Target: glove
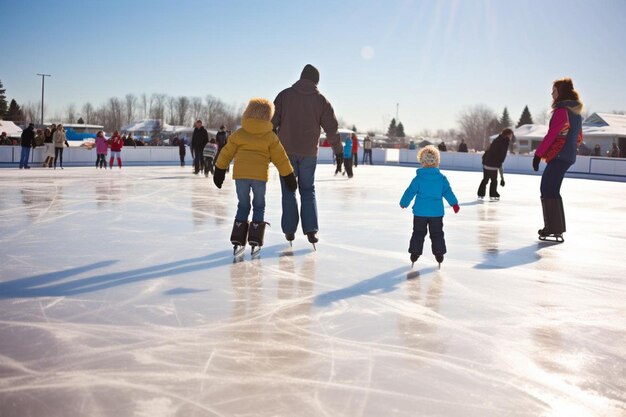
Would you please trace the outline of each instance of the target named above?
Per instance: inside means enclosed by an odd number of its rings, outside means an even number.
[[[284,179],[286,187],[291,192],[295,192],[297,189],[297,181],[295,176],[293,172],[281,178],[283,178]]]
[[[404,209],[407,207],[405,206],[400,205],[401,208]]]
[[[457,204],[456,203],[453,207],[454,212],[457,213],[459,212],[460,208],[461,207]]]
[[[213,176],[213,181],[217,188],[221,189],[223,183],[225,178],[226,170],[215,167],[215,172]]]
[[[539,166],[541,158],[539,156],[535,155],[532,162],[533,167],[534,171],[538,171],[539,170]]]
[[[505,186],[505,182],[504,179],[501,179],[500,184],[503,188]]]
[[[342,164],[344,160],[343,154],[336,154],[336,160],[337,164]]]

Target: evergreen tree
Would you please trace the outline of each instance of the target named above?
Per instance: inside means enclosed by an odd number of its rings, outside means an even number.
[[[487,132],[489,136],[496,134],[499,134],[503,129],[499,120],[495,118],[488,124],[488,132]]]
[[[5,90],[1,81],[0,79],[0,119],[3,119],[6,113],[8,108],[7,105]]]
[[[85,122],[81,116],[77,121],[77,124],[85,124]]]
[[[396,137],[397,133],[397,129],[396,122],[395,118],[393,118],[389,126],[387,134],[388,137]]]
[[[500,131],[504,129],[509,128],[513,125],[512,121],[510,118],[507,107],[505,107],[503,111],[502,115],[499,121],[500,129]]]
[[[11,101],[5,118],[7,121],[22,122],[24,118],[23,113],[20,107],[15,100],[16,99],[12,99]]]
[[[518,128],[523,125],[528,124],[534,124],[532,117],[528,108],[528,106],[525,106],[522,113],[520,118],[516,126],[516,128]]]
[[[352,131],[356,133],[357,131],[357,129],[355,125],[353,125],[351,129]]]
[[[401,122],[397,124],[396,133],[397,137],[399,137],[403,138],[406,136],[404,130],[403,124]]]

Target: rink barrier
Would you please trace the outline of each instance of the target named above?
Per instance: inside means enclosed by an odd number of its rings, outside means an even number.
[[[576,175],[586,177],[603,177],[626,182],[626,159],[588,156],[578,156],[576,163],[568,170],[568,175]],[[180,161],[177,147],[149,147],[123,148],[121,155],[124,163],[130,165],[145,165],[158,164],[177,165]],[[419,166],[417,158],[418,150],[377,148],[372,150],[372,160],[374,164],[402,165]],[[482,171],[482,154],[474,153],[441,152],[441,168],[451,170]],[[96,151],[78,147],[65,147],[63,157],[65,166],[88,166],[96,163]],[[504,164],[504,171],[513,173],[540,174],[546,164],[541,163],[539,173],[535,173],[532,169],[532,155],[524,155],[508,154]],[[21,146],[0,146],[0,167],[18,167],[21,151]],[[35,167],[43,163],[44,148],[37,148],[31,151],[30,163]],[[333,163],[333,153],[331,148],[319,148],[318,162],[325,163]],[[188,165],[192,163],[191,155],[188,149],[185,160]],[[363,157],[363,151],[361,147],[358,152],[359,164]],[[107,158],[111,157],[109,151]]]

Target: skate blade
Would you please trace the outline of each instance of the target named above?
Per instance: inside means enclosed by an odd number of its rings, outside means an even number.
[[[546,235],[542,236],[539,236],[539,240],[544,241],[560,243],[563,243],[564,241],[564,237],[563,239],[562,235]]]
[[[259,246],[252,246],[251,251],[251,256],[254,257],[258,255],[259,255],[260,251],[261,251],[261,247]]]
[[[238,257],[244,254],[245,250],[245,245],[242,246],[234,245],[233,251],[233,255],[234,257]]]
[[[314,243],[312,243],[314,251],[316,251],[316,244]]]

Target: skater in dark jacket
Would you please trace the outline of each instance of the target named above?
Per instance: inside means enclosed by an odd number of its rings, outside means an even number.
[[[253,248],[263,246],[264,232],[266,224],[264,220],[266,184],[269,178],[269,165],[271,161],[278,170],[282,180],[293,194],[297,188],[297,182],[293,168],[286,153],[277,136],[272,130],[273,126],[271,120],[274,110],[274,105],[268,99],[255,98],[250,100],[242,116],[242,127],[233,133],[217,158],[213,180],[217,187],[221,188],[225,178],[226,170],[232,160],[235,160],[233,172],[238,200],[237,211],[231,235],[231,241],[235,248],[235,254],[239,247],[243,247],[247,240]],[[253,212],[251,224],[247,221],[252,208]],[[253,195],[252,202],[250,198],[251,190]]]
[[[35,148],[35,139],[34,124],[30,123],[28,127],[22,132],[21,137],[21,154],[20,158],[19,169],[30,169],[30,166],[28,164],[31,148]]]
[[[194,160],[194,172],[197,176],[200,171],[202,165],[203,151],[204,148],[208,142],[209,138],[208,133],[202,124],[202,120],[196,120],[194,131],[192,135],[191,150],[192,156]]]
[[[497,185],[498,172],[500,172],[501,181],[499,185],[504,186],[505,184],[503,173],[503,163],[507,156],[509,144],[513,136],[513,131],[508,128],[503,130],[499,136],[493,141],[482,157],[483,167],[483,179],[480,184],[477,193],[480,199],[484,198],[487,184],[490,181],[489,195],[491,199],[499,199],[500,195],[497,191]]]
[[[439,171],[440,156],[439,151],[431,144],[419,150],[418,158],[423,168],[417,169],[416,175],[400,200],[400,208],[406,208],[415,199],[413,207],[413,231],[409,246],[410,260],[414,263],[423,252],[424,240],[428,230],[432,244],[432,251],[438,263],[441,264],[447,251],[444,238],[443,225],[444,207],[442,201],[443,197],[452,206],[455,213],[459,211],[458,201],[451,188],[447,178]]]
[[[566,232],[563,203],[560,193],[561,185],[565,174],[569,168],[576,160],[577,146],[583,141],[582,130],[582,118],[581,114],[583,106],[570,78],[563,78],[553,82],[552,96],[553,100],[552,107],[553,111],[548,132],[535,152],[533,160],[533,170],[538,171],[540,162],[543,158],[547,164],[542,175],[540,188],[544,222],[544,228],[538,231],[540,241],[549,237],[554,237],[555,241],[563,242],[562,233]]]
[[[185,143],[184,139],[180,139],[178,144],[179,150],[180,165],[181,167],[185,167],[185,160],[186,152]]]

